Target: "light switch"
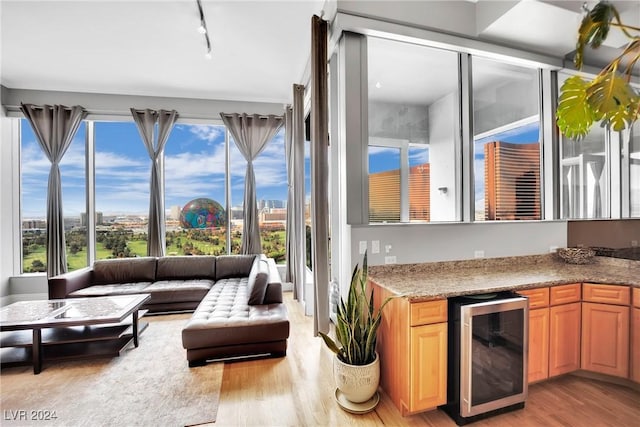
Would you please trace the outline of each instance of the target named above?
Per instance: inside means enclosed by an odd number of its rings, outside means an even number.
[[[373,240],[372,243],[372,247],[371,252],[374,254],[376,254],[380,252],[380,241],[378,240]]]
[[[360,241],[359,244],[359,254],[361,254],[361,255],[365,253],[367,249],[367,241]]]

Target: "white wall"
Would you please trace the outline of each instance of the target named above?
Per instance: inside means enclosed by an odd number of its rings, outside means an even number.
[[[476,10],[474,2],[445,0],[437,1],[433,0],[427,1],[402,1],[398,0],[392,1],[368,0],[345,1],[337,0],[338,11],[366,17],[379,17],[385,20],[415,25],[430,28],[436,28],[446,31],[471,36],[476,36]]]
[[[179,119],[196,120],[220,120],[220,113],[276,114],[281,115],[284,111],[284,104],[242,102],[238,101],[196,99],[137,96],[68,92],[44,91],[3,88],[2,103],[11,111],[15,111],[21,103],[77,105],[83,106],[89,113],[89,118],[96,119],[118,116],[131,117],[129,108],[174,109],[179,112]]]
[[[459,171],[456,165],[456,153],[457,141],[460,135],[458,124],[459,120],[458,93],[456,92],[439,99],[429,106],[428,116],[429,120],[429,152],[430,174],[430,221],[452,221],[456,219],[456,201],[460,198],[456,191],[456,177]],[[447,191],[443,194],[437,188],[446,187]]]
[[[361,261],[362,256],[358,252],[359,241],[367,241],[368,253],[368,261],[370,265],[383,265],[385,256],[395,256],[398,264],[473,259],[477,250],[483,250],[486,258],[542,254],[549,253],[551,247],[565,247],[567,242],[567,223],[563,221],[518,222],[506,222],[425,224],[371,225],[351,226],[352,254],[352,266]],[[380,240],[380,254],[371,253],[371,240]],[[384,253],[386,244],[393,248],[389,254]]]

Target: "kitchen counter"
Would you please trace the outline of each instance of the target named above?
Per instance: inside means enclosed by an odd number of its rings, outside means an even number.
[[[640,261],[596,256],[592,264],[582,265],[569,264],[559,259],[553,254],[541,255],[413,264],[396,264],[369,267],[369,279],[376,284],[398,295],[405,296],[413,302],[446,298],[455,296],[486,293],[511,290],[519,290],[544,286],[552,286],[573,283],[586,282],[629,285],[640,288]]]

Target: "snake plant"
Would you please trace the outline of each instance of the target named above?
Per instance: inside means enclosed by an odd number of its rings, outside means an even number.
[[[362,270],[356,265],[353,272],[347,299],[341,298],[337,308],[337,321],[335,327],[337,341],[335,341],[325,333],[319,332],[328,348],[335,353],[342,362],[353,365],[366,365],[372,363],[376,357],[376,349],[377,331],[381,321],[382,310],[391,298],[386,299],[378,310],[375,309],[373,301],[373,289],[368,298],[366,290],[368,273],[367,256],[365,251]]]

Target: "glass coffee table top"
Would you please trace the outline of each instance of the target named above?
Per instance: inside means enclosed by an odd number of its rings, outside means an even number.
[[[21,301],[9,305],[0,309],[0,325],[1,329],[40,326],[48,325],[53,327],[73,323],[83,322],[98,323],[119,321],[150,298],[149,294],[130,295],[52,300]]]

